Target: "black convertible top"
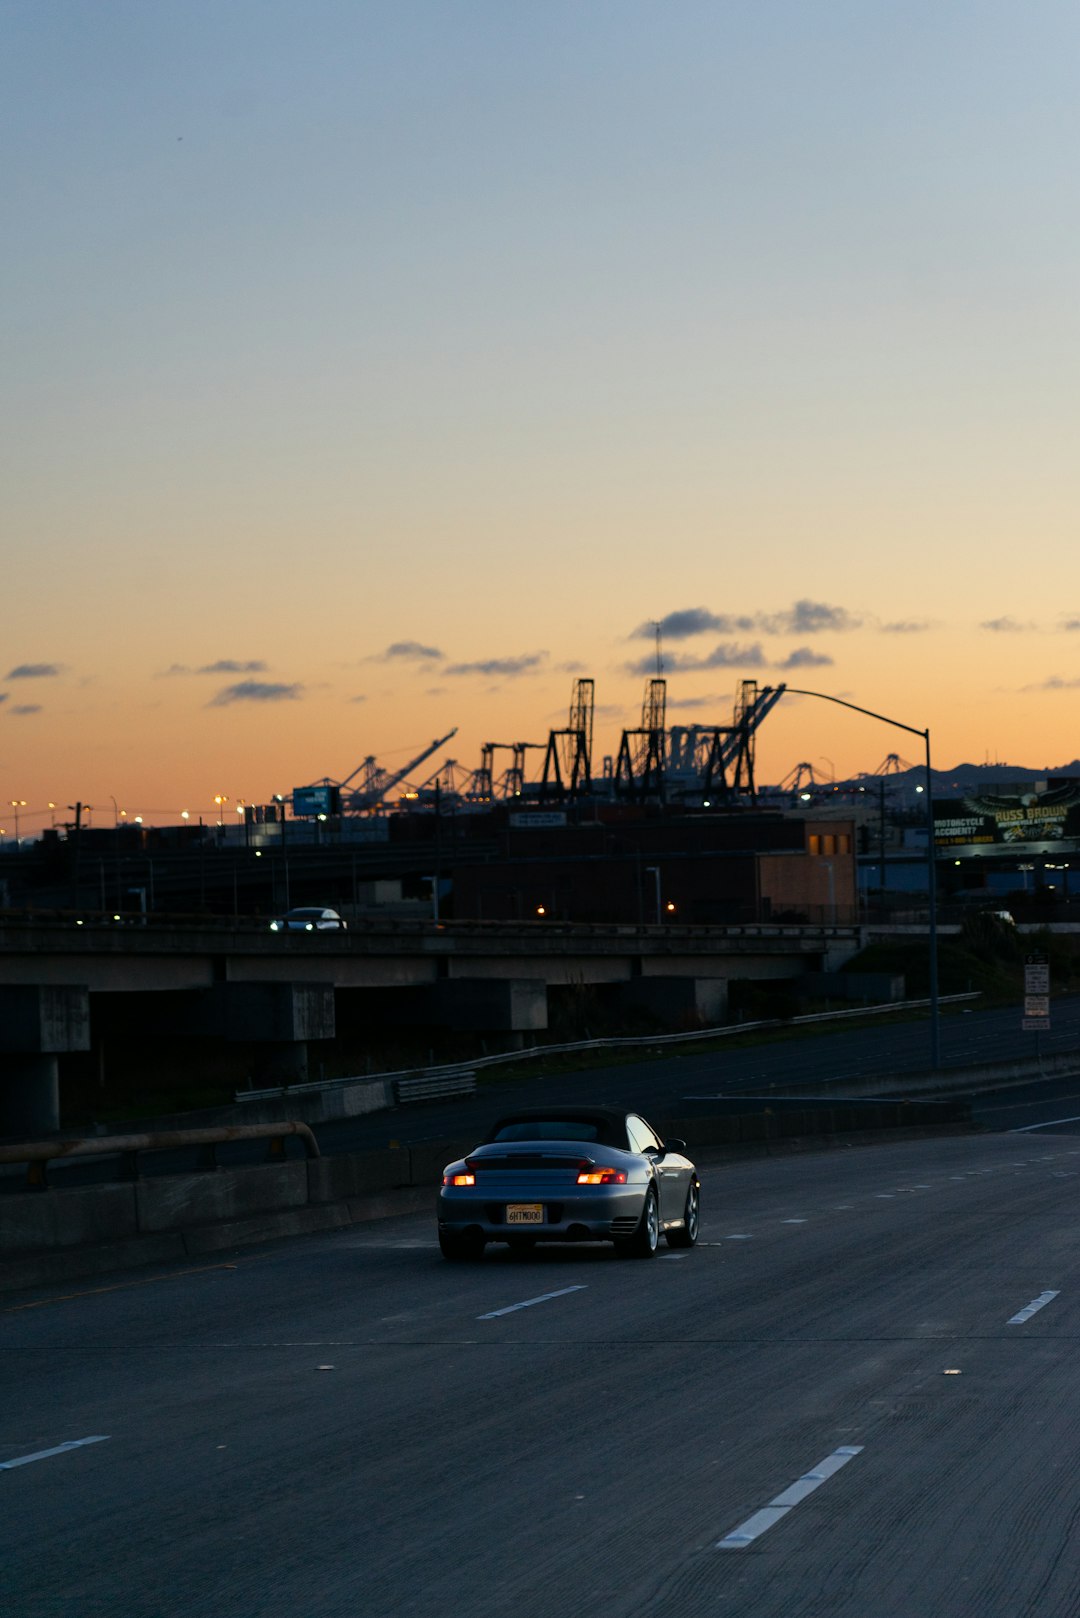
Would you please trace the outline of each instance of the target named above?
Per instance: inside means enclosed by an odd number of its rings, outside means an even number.
[[[503,1115],[494,1122],[484,1139],[483,1145],[509,1139],[527,1140],[556,1139],[588,1140],[623,1150],[627,1150],[626,1111],[602,1107],[552,1105],[545,1108],[520,1109]],[[573,1125],[572,1131],[558,1132],[558,1126]],[[513,1135],[505,1133],[512,1129]]]

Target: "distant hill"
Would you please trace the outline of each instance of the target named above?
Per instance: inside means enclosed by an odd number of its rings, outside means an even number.
[[[976,792],[989,793],[996,788],[1015,790],[1048,779],[1080,779],[1080,758],[1071,763],[1056,767],[1045,766],[1041,768],[994,763],[981,765],[961,763],[948,770],[931,769],[932,795],[937,798],[962,797]],[[878,792],[883,781],[888,793],[925,784],[924,767],[913,765],[906,769],[880,774],[860,774],[854,777],[827,783],[815,778],[813,785],[817,792],[836,789],[845,794],[862,790]],[[758,789],[764,796],[779,795],[791,797],[790,787],[766,787]]]

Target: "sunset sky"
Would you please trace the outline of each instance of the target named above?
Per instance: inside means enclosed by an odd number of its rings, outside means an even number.
[[[369,753],[393,768],[457,725],[421,776],[449,755],[473,769],[482,741],[541,741],[565,719],[576,674],[596,679],[598,759],[638,720],[659,621],[672,722],[727,723],[742,679],[828,692],[933,733],[934,761],[1061,766],[1080,755],[1080,168],[1080,10],[1065,0],[669,0],[0,0],[2,529],[0,805],[24,799],[22,834],[49,823],[48,799],[161,820],[352,773]],[[805,760],[827,779],[922,755],[919,739],[813,699],[785,698],[758,734],[757,778],[776,781]]]

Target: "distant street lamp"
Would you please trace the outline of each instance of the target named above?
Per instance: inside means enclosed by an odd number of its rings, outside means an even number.
[[[929,949],[931,1068],[936,1070],[940,1064],[938,966],[936,903],[936,882],[930,736],[929,728],[920,729],[829,694],[783,686],[779,688],[781,694],[801,695],[829,701],[921,737],[925,747],[925,773],[928,905],[929,909]]]
[[[14,800],[8,800],[14,812],[16,850],[21,847],[19,828],[19,810],[27,806],[27,800]]]

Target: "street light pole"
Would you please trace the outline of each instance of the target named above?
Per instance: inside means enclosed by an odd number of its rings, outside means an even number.
[[[799,689],[781,685],[780,694],[802,695],[829,701],[923,738],[925,750],[928,905],[929,909],[929,967],[930,989],[931,1066],[934,1071],[940,1066],[938,965],[936,902],[936,879],[931,771],[930,728],[920,729],[829,694]]]
[[[646,874],[654,875],[655,899],[655,918],[658,926],[662,922],[661,901],[661,880],[659,867],[646,867]]]

